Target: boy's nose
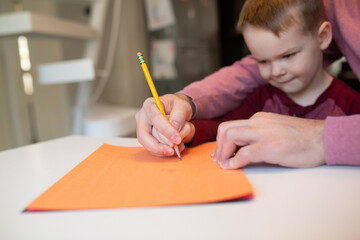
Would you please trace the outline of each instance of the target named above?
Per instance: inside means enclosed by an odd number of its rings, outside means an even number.
[[[284,75],[286,72],[282,65],[279,63],[272,63],[272,67],[271,65],[272,69],[271,70],[272,76],[276,77]]]

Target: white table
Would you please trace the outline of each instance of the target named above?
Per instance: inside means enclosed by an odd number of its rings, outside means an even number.
[[[255,190],[255,196],[253,200],[222,203],[164,207],[159,207],[124,209],[92,210],[26,213],[21,212],[31,201],[62,177],[103,143],[127,146],[139,145],[136,139],[116,138],[102,138],[72,136],[0,152],[0,240],[15,239],[166,239],[323,239],[360,239],[360,167],[332,166],[324,166],[311,169],[292,169],[270,166],[252,166],[244,169]]]

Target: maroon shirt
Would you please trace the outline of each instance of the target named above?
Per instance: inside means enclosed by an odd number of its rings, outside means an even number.
[[[195,134],[193,143],[190,145],[197,145],[209,141],[215,141],[219,124],[226,121],[234,120],[247,119],[257,112],[269,112],[298,117],[313,119],[320,119],[324,120],[327,116],[342,116],[356,114],[360,114],[360,94],[352,89],[340,80],[334,78],[330,85],[318,98],[314,104],[304,107],[297,104],[279,89],[269,85],[262,86],[258,88],[244,100],[240,107],[232,111],[221,117],[211,120],[191,120],[195,127]]]

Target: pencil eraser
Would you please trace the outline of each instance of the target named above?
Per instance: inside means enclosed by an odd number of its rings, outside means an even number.
[[[139,52],[138,51],[137,56],[141,56],[142,54],[143,53]]]

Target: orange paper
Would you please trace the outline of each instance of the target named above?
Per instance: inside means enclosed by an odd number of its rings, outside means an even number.
[[[207,143],[196,147],[186,149],[182,154],[182,161],[175,157],[155,157],[141,147],[123,147],[104,144],[36,199],[27,207],[27,211],[46,210],[95,209],[112,208],[137,207],[205,203],[252,197],[252,188],[242,170],[224,170],[212,161],[210,154],[215,148],[215,143]]]

